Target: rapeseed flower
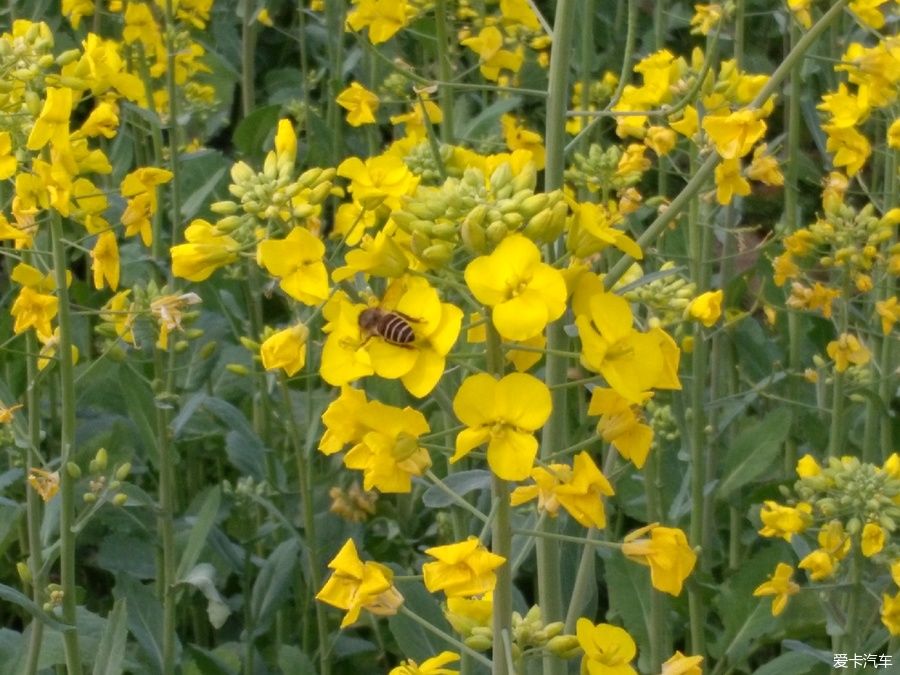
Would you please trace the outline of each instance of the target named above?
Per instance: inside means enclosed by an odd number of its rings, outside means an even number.
[[[177,245],[171,248],[172,272],[174,276],[194,281],[203,281],[219,268],[237,260],[240,246],[232,237],[222,233],[213,225],[203,219],[196,219],[184,230],[187,243]]]
[[[34,328],[38,335],[48,336],[52,335],[51,321],[56,316],[58,308],[58,300],[56,296],[41,293],[26,285],[20,291],[9,312],[14,319],[13,333],[19,334],[30,328]]]
[[[426,549],[424,553],[437,561],[425,563],[422,568],[426,588],[431,592],[443,591],[448,598],[477,596],[493,592],[496,582],[495,569],[506,563],[506,559],[487,550],[476,537],[470,536],[465,541]]]
[[[366,124],[374,124],[376,120],[375,113],[378,109],[379,101],[378,96],[358,83],[354,81],[336,97],[336,103],[347,111],[347,122],[355,128]]]
[[[772,500],[766,500],[760,514],[764,527],[759,530],[760,535],[766,537],[780,537],[789,543],[793,535],[805,531],[812,522],[812,506],[806,502],[801,502],[795,507],[783,506]]]
[[[726,205],[730,203],[735,195],[745,196],[751,193],[750,183],[741,175],[741,161],[737,159],[725,159],[716,166],[714,176],[716,187],[716,198],[719,204]]]
[[[285,239],[267,239],[258,245],[258,261],[269,273],[278,278],[280,288],[292,298],[306,305],[317,305],[326,300],[329,294],[328,275],[323,259],[325,251],[325,247],[321,240],[304,227],[294,227]]]
[[[703,119],[702,126],[715,146],[717,152],[724,159],[736,159],[744,156],[749,153],[758,140],[762,137],[766,130],[766,123],[760,119],[757,112],[749,110],[742,110],[726,115],[708,115]]]
[[[484,26],[477,36],[470,37],[462,40],[461,44],[477,53],[480,59],[479,63],[481,74],[487,79],[495,82],[499,80],[501,71],[506,70],[516,73],[521,68],[523,61],[523,56],[520,49],[514,52],[503,48],[504,44],[504,36],[496,26]]]
[[[306,362],[307,340],[309,331],[304,324],[297,324],[271,334],[260,346],[260,355],[263,367],[268,370],[282,369],[288,377],[293,376],[303,368]]]
[[[835,362],[835,370],[838,372],[843,372],[848,368],[850,364],[857,365],[864,365],[868,363],[871,357],[871,353],[868,349],[856,336],[846,333],[842,333],[837,340],[830,341],[826,347],[827,354]]]
[[[370,561],[363,562],[359,557],[353,539],[348,540],[328,566],[334,572],[316,596],[316,599],[347,611],[341,623],[342,629],[356,622],[363,608],[379,616],[387,616],[395,614],[403,602],[403,597],[392,584],[393,574],[391,569],[379,563]]]
[[[399,210],[402,206],[402,197],[411,194],[419,182],[418,178],[412,174],[401,158],[388,155],[367,158],[364,162],[355,156],[345,159],[337,168],[337,175],[350,179],[351,183],[348,189],[355,199],[364,209],[371,210],[377,208],[383,204],[393,210]]]
[[[566,304],[566,283],[559,271],[542,262],[539,249],[532,241],[522,235],[511,235],[503,240],[490,255],[478,257],[467,266],[464,273],[466,282],[476,299],[492,308],[492,322],[501,336],[506,339],[520,341],[526,340],[540,334],[548,323],[558,318],[564,313]]]
[[[705,657],[699,656],[687,656],[676,650],[676,652],[666,661],[662,665],[662,670],[660,675],[702,675],[702,670],[700,665]]]
[[[686,308],[686,315],[702,323],[705,327],[710,328],[717,322],[722,312],[722,304],[724,293],[721,289],[714,291],[709,291],[694,298]]]
[[[784,610],[790,596],[798,593],[800,589],[798,584],[792,580],[793,567],[785,563],[778,563],[775,571],[768,580],[757,587],[752,594],[756,597],[774,595],[771,612],[773,616],[779,616]]]
[[[108,230],[99,234],[91,255],[94,287],[99,290],[103,288],[105,282],[114,291],[118,288],[120,273],[120,267],[119,252],[115,232]]]
[[[435,656],[428,659],[418,665],[412,659],[408,659],[402,664],[392,669],[388,675],[458,675],[460,671],[442,667],[460,659],[459,655],[453,652],[445,651]]]
[[[643,467],[651,447],[654,435],[652,428],[646,424],[635,410],[636,406],[631,400],[623,397],[613,389],[597,387],[593,390],[587,413],[592,416],[596,415],[601,417],[597,427],[598,434],[615,448],[622,457],[630,461],[639,469]],[[645,391],[643,399],[648,400],[652,394]]]
[[[73,90],[67,87],[60,88],[48,87],[45,100],[42,109],[31,130],[26,145],[29,150],[41,150],[48,142],[59,148],[63,148],[69,145],[69,124],[73,103]]]
[[[637,653],[636,644],[627,631],[614,625],[602,623],[595,625],[588,619],[583,617],[578,619],[576,626],[576,634],[579,644],[584,651],[581,668],[581,672],[586,675],[637,675],[637,671],[630,665]]]
[[[530,475],[538,449],[538,442],[533,433],[547,421],[551,412],[551,401],[549,389],[541,380],[525,373],[512,373],[499,380],[488,374],[481,373],[469,377],[463,381],[453,401],[454,414],[468,427],[457,435],[454,455],[449,461],[456,462],[481,444],[488,443],[487,461],[494,474],[505,480],[523,480]]]
[[[655,523],[639,529],[626,536],[622,548],[622,553],[632,560],[650,567],[652,586],[658,590],[677,596],[681,593],[683,582],[691,573],[696,563],[697,555],[689,545],[683,530],[660,526]],[[650,539],[642,537],[649,531]]]
[[[417,11],[405,0],[355,0],[353,9],[347,14],[347,26],[354,31],[360,31],[368,26],[368,38],[374,44],[379,44],[388,40],[407,25]]]
[[[882,622],[888,629],[892,636],[900,635],[900,592],[895,595],[891,596],[882,593],[882,602],[880,614]]]

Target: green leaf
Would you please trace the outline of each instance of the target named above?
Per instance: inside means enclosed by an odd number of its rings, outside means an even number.
[[[781,408],[768,414],[764,419],[741,432],[728,450],[725,458],[723,471],[724,477],[718,488],[718,497],[726,501],[736,491],[764,474],[780,454],[783,445],[789,434],[792,418],[792,411],[786,408]]]
[[[215,486],[208,493],[196,517],[188,539],[187,544],[179,562],[176,574],[176,579],[182,579],[190,569],[194,567],[207,540],[208,535],[215,522],[221,501],[221,491],[219,486]]]
[[[609,597],[610,611],[620,617],[625,629],[630,633],[638,644],[639,652],[649,652],[649,635],[648,631],[650,608],[650,582],[647,568],[627,560],[621,555],[613,555],[604,561],[605,578]]]
[[[97,657],[94,663],[93,675],[120,675],[123,671],[127,633],[127,599],[119,598],[115,602],[107,617],[106,625],[99,644]]]
[[[153,672],[163,674],[163,653],[161,639],[163,623],[163,607],[150,587],[126,576],[119,576],[113,593],[117,598],[124,597],[127,601],[128,629],[148,657],[153,668]],[[180,658],[181,647],[176,637],[176,658]]]
[[[4,584],[0,584],[0,599],[18,606],[23,609],[33,617],[50,627],[62,631],[74,630],[74,627],[61,622],[46,612],[29,598],[19,591],[11,587]]]
[[[265,141],[275,128],[281,111],[281,105],[270,105],[256,109],[248,115],[238,124],[233,136],[233,142],[240,152],[248,156],[261,155]]]
[[[288,591],[292,583],[296,567],[298,563],[301,546],[297,539],[291,538],[281,543],[272,553],[263,565],[253,586],[250,606],[251,626],[246,626],[254,638],[265,633],[278,608],[290,597]]]
[[[507,99],[501,99],[486,108],[468,122],[457,136],[468,139],[472,139],[483,133],[493,126],[498,126],[498,121],[502,115],[521,106],[522,102],[521,98],[513,96]]]
[[[183,203],[181,207],[181,215],[183,219],[190,220],[196,216],[204,206],[226,172],[227,167],[223,166],[217,170],[200,186],[191,193]]]
[[[119,369],[119,376],[118,380],[122,396],[131,421],[137,429],[137,435],[145,451],[146,455],[154,464],[158,465],[158,451],[154,421],[151,417],[155,412],[155,406],[152,392],[146,382],[125,366]]]
[[[444,485],[457,495],[463,496],[473,491],[489,489],[491,484],[491,472],[483,470],[470,470],[451,474],[442,480]],[[453,505],[457,502],[439,486],[433,485],[422,495],[422,501],[425,506],[431,508],[445,508]]]
[[[222,627],[232,612],[224,601],[215,586],[215,569],[210,563],[200,563],[189,572],[178,582],[191,585],[201,591],[208,601],[207,610],[208,617],[212,626],[217,629]]]
[[[791,673],[791,675],[805,675],[811,671],[819,662],[816,658],[808,654],[799,652],[790,652],[781,655],[754,671],[753,675],[784,675],[784,673]]]
[[[278,671],[283,675],[316,675],[316,670],[314,665],[306,655],[298,648],[292,645],[281,645],[278,654]]]

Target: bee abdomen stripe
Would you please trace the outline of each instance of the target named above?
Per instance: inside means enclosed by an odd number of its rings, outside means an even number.
[[[382,332],[385,339],[396,344],[406,344],[414,341],[415,337],[412,328],[406,320],[399,316],[391,315],[385,319]]]

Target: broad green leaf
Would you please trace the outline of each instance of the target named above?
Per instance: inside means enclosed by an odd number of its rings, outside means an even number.
[[[207,610],[208,617],[212,626],[217,629],[222,627],[232,612],[224,601],[215,586],[215,569],[210,563],[201,563],[188,572],[179,582],[191,585],[201,591],[208,601]]]
[[[442,481],[446,487],[459,496],[463,496],[473,491],[489,489],[491,484],[491,472],[484,470],[470,470],[450,474]],[[446,508],[455,504],[456,500],[438,485],[432,485],[422,496],[422,503],[428,508]]]
[[[805,675],[811,671],[820,662],[816,658],[808,654],[799,652],[790,652],[781,655],[754,671],[753,675],[783,675],[786,673],[793,675]]]
[[[184,551],[179,562],[176,574],[176,579],[182,579],[190,569],[194,567],[207,540],[208,535],[216,520],[221,500],[221,491],[219,486],[215,486],[208,493],[195,519]]]
[[[184,220],[191,220],[196,216],[210,199],[211,194],[219,184],[222,178],[226,174],[227,167],[222,166],[208,177],[205,182],[191,193],[183,203],[181,207],[181,215]]]
[[[120,675],[123,671],[127,633],[127,599],[119,598],[115,602],[107,617],[105,628],[99,644],[97,657],[94,663],[93,675]]]
[[[256,109],[248,115],[238,124],[233,136],[233,142],[240,152],[247,156],[260,156],[263,151],[263,145],[268,137],[273,131],[277,123],[281,109],[281,105],[270,105]]]
[[[249,600],[252,625],[246,627],[254,637],[263,634],[267,629],[277,610],[289,597],[288,591],[291,586],[299,559],[301,545],[297,539],[291,538],[281,543],[272,553],[260,569],[252,589],[252,594]]]
[[[4,584],[0,584],[0,599],[18,606],[24,610],[33,617],[50,627],[62,631],[66,631],[74,629],[74,628],[58,620],[46,612],[36,604],[32,600],[16,589]]]
[[[469,120],[458,135],[463,138],[469,139],[477,137],[489,131],[493,133],[492,127],[496,126],[499,130],[499,120],[502,115],[520,107],[522,103],[521,98],[513,96],[509,98],[501,99],[490,105],[473,118]]]
[[[649,645],[650,585],[649,573],[646,567],[628,560],[621,555],[615,554],[603,562],[610,609],[613,615],[619,617],[624,628],[630,633],[637,643],[639,652],[646,652]]]
[[[779,456],[783,445],[789,434],[793,412],[787,408],[781,408],[768,414],[765,418],[742,431],[726,453],[723,470],[724,478],[718,488],[718,497],[726,501],[736,490],[762,476]]]
[[[119,370],[119,378],[120,390],[126,405],[129,416],[137,431],[137,435],[147,456],[154,464],[158,465],[158,451],[155,426],[152,416],[156,412],[152,392],[146,382],[140,378],[128,368],[122,366]]]
[[[163,674],[163,653],[161,640],[163,621],[163,608],[152,588],[126,576],[118,576],[114,594],[117,598],[124,597],[127,601],[128,629],[148,657],[154,668],[153,672]],[[176,637],[176,657],[180,658],[181,647]]]
[[[316,669],[312,662],[300,649],[293,645],[281,645],[278,654],[278,662],[279,672],[283,675],[316,675]]]

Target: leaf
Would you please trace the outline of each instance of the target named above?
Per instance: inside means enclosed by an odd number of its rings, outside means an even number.
[[[489,489],[491,484],[491,472],[484,470],[470,470],[450,474],[443,481],[444,485],[458,496],[463,496],[473,491]],[[433,485],[422,495],[422,501],[425,506],[431,508],[445,508],[455,504],[456,500],[438,485]]]
[[[270,105],[256,109],[244,118],[238,125],[234,132],[233,139],[234,144],[242,154],[249,156],[261,155],[264,142],[276,126],[281,110],[281,105]]]
[[[789,434],[792,418],[792,411],[786,408],[781,408],[770,413],[761,421],[743,430],[738,436],[726,454],[723,472],[725,477],[719,485],[718,496],[721,500],[727,500],[736,490],[763,475],[779,455],[783,445]]]
[[[300,543],[297,539],[291,538],[281,543],[272,553],[263,565],[254,583],[250,603],[251,626],[247,627],[253,637],[264,634],[276,611],[289,597],[288,593],[299,558]]]
[[[186,575],[188,570],[194,567],[207,540],[208,535],[215,522],[221,501],[221,491],[219,486],[215,486],[208,493],[195,519],[184,551],[179,562],[176,574],[176,579],[181,579]]]
[[[474,138],[491,127],[495,125],[502,115],[521,106],[522,102],[521,98],[514,96],[507,99],[501,99],[486,108],[468,122],[462,130],[457,136],[468,139]]]
[[[183,219],[189,220],[195,217],[204,206],[226,172],[226,167],[223,166],[214,172],[203,184],[193,191],[183,203],[181,207],[181,215]]]
[[[29,598],[19,591],[11,587],[4,584],[0,584],[0,599],[16,605],[20,607],[33,617],[50,627],[64,632],[70,630],[74,630],[75,626],[70,626],[58,620],[46,612]]]
[[[316,675],[315,667],[308,657],[298,648],[292,645],[281,645],[278,654],[278,671],[283,675]]]
[[[221,596],[215,586],[215,569],[210,563],[202,563],[197,565],[189,572],[183,578],[179,577],[179,583],[189,584],[201,591],[208,601],[207,610],[208,617],[212,626],[217,629],[221,628],[232,612]]]
[[[148,657],[154,672],[163,674],[163,653],[161,640],[163,621],[163,607],[151,588],[129,577],[119,575],[114,592],[115,597],[124,597],[127,601],[128,629]],[[180,651],[180,644],[176,639],[176,656]]]
[[[107,617],[106,625],[99,644],[97,657],[94,663],[93,675],[120,675],[123,671],[127,633],[127,599],[119,598],[115,602]]]
[[[782,675],[789,672],[793,675],[805,675],[820,661],[811,655],[799,652],[790,652],[781,655],[754,671],[753,675]]]
[[[634,637],[640,652],[648,651],[649,643],[649,621],[650,583],[648,571],[642,566],[629,561],[620,555],[614,555],[604,561],[605,578],[609,597],[610,610],[620,617],[625,629]]]
[[[119,370],[119,376],[118,380],[122,396],[131,421],[137,429],[137,435],[146,454],[154,464],[158,465],[158,451],[154,421],[149,416],[154,414],[155,409],[152,392],[146,382],[141,379],[126,367]]]

